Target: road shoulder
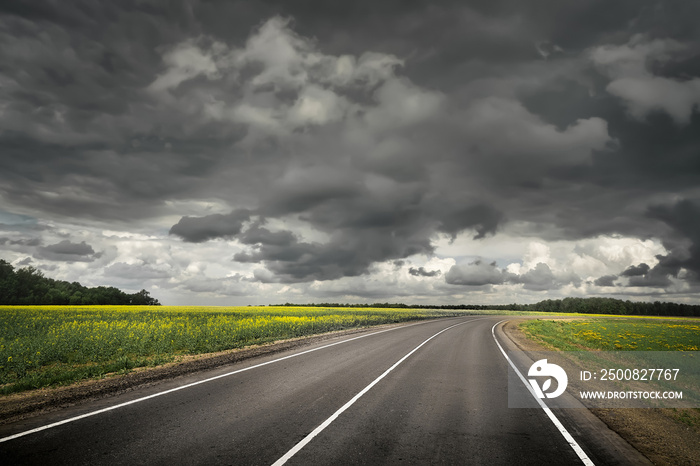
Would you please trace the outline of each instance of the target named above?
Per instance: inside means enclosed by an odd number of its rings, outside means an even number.
[[[671,409],[628,409],[592,409],[587,411],[596,418],[591,420],[589,416],[578,416],[580,410],[561,410],[562,415],[576,417],[575,422],[587,425],[586,430],[592,429],[597,430],[599,439],[611,443],[617,450],[626,451],[624,443],[655,464],[692,465],[700,464],[700,433],[695,429],[672,418]],[[553,349],[543,347],[527,337],[517,326],[526,319],[512,319],[503,325],[503,332],[514,346],[521,351],[550,351]]]

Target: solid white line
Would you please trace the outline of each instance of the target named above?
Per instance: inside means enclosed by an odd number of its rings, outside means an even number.
[[[157,397],[219,379],[250,370],[309,353],[351,341],[414,325],[428,322],[430,321],[423,321],[415,323],[387,329],[355,337],[297,353],[276,359],[209,378],[167,390],[119,404],[77,416],[22,432],[5,437],[0,439],[0,443],[69,423],[82,419],[100,414]]]
[[[537,395],[534,391],[531,386],[512,361],[508,356],[501,345],[496,338],[494,329],[498,325],[506,321],[507,320],[503,320],[497,323],[491,328],[493,338],[501,352],[527,389],[559,431],[578,456],[584,465],[589,466],[594,466],[594,464],[575,440],[555,415]]]
[[[381,380],[385,377],[411,355],[428,342],[440,334],[456,326],[482,319],[475,319],[456,324],[446,328],[428,338],[408,353],[368,385],[321,424],[285,454],[275,462],[272,466],[280,466],[284,464],[327,427],[344,412]]]

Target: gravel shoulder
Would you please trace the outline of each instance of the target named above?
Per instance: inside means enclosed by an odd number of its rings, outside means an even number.
[[[689,409],[680,410],[655,408],[647,409],[621,408],[623,409],[591,409],[590,411],[653,463],[660,465],[700,465],[700,411]],[[509,338],[524,351],[551,351],[552,349],[540,345],[527,337],[517,326],[526,319],[512,319],[504,327],[504,331]],[[683,417],[687,419],[687,423],[682,422]]]

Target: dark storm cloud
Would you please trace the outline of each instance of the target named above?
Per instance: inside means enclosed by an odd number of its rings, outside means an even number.
[[[494,234],[499,223],[503,219],[503,214],[492,207],[488,205],[482,204],[468,207],[458,207],[455,211],[451,211],[446,212],[440,223],[439,230],[453,236],[469,228],[474,228],[477,233],[475,239],[483,238],[488,234]]]
[[[310,212],[321,205],[331,203],[341,205],[348,202],[353,202],[353,198],[363,195],[363,186],[345,170],[341,170],[329,164],[325,166],[312,166],[301,169],[293,168],[285,173],[277,180],[263,200],[265,204],[263,212],[268,215],[283,215],[295,213]]]
[[[671,285],[672,281],[668,278],[668,274],[663,273],[663,271],[659,270],[654,270],[656,271],[640,276],[634,276],[629,278],[628,286],[633,287],[658,287],[663,288]]]
[[[631,266],[620,274],[622,276],[632,277],[637,276],[641,276],[647,274],[651,268],[646,263],[642,263],[636,266]]]
[[[249,245],[268,245],[280,247],[285,247],[297,242],[296,237],[291,232],[285,231],[279,231],[273,232],[256,224],[250,227],[242,234],[238,236],[238,239],[241,243]]]
[[[230,238],[240,233],[244,222],[250,218],[251,212],[247,210],[240,210],[225,214],[215,214],[202,217],[192,217],[186,216],[181,218],[179,222],[171,227],[169,233],[180,237],[184,240],[190,242],[201,242],[218,238]]]
[[[79,243],[74,243],[68,240],[63,240],[58,243],[38,248],[35,254],[36,258],[54,261],[79,262],[90,262],[99,256],[90,245],[83,241]]]
[[[439,231],[453,237],[466,230],[475,231],[475,239],[494,233],[508,221],[525,219],[546,225],[564,238],[579,238],[618,233],[644,236],[658,227],[648,228],[643,198],[656,189],[668,189],[672,173],[683,172],[683,187],[696,183],[698,174],[693,148],[699,143],[694,120],[680,127],[671,120],[660,126],[628,114],[629,101],[607,91],[606,86],[619,75],[607,68],[596,68],[592,62],[603,63],[609,40],[621,50],[625,47],[641,57],[653,55],[655,46],[669,49],[663,60],[683,69],[688,57],[676,60],[676,46],[668,41],[655,45],[652,38],[631,43],[634,30],[611,39],[631,16],[647,22],[650,18],[644,8],[612,7],[609,21],[596,27],[562,27],[555,10],[573,22],[576,16],[593,17],[594,7],[576,7],[566,4],[537,19],[525,14],[526,25],[503,33],[497,40],[492,31],[477,28],[451,38],[467,43],[471,34],[479,35],[479,50],[467,49],[468,58],[500,63],[500,75],[478,76],[470,69],[451,68],[444,56],[425,58],[431,53],[443,54],[438,46],[404,68],[405,74],[419,81],[424,78],[420,65],[442,63],[445,69],[468,80],[463,94],[469,97],[469,78],[479,78],[485,89],[498,93],[504,62],[514,74],[523,69],[540,84],[514,88],[524,105],[520,104],[509,95],[464,101],[465,109],[453,114],[467,137],[451,133],[450,124],[441,126],[425,121],[433,133],[425,133],[441,162],[452,169],[444,173],[434,172],[433,183],[426,183],[425,174],[431,171],[429,155],[418,140],[402,145],[410,136],[402,130],[395,134],[397,143],[377,152],[381,157],[355,157],[361,163],[339,169],[335,158],[316,154],[305,155],[317,165],[289,169],[263,194],[259,212],[275,217],[298,213],[309,225],[344,238],[360,232],[366,240],[380,245],[389,234],[396,248],[359,248],[347,267],[321,265],[346,249],[347,242],[329,243],[338,251],[332,255],[329,245],[294,242],[287,236],[289,251],[270,244],[252,252],[238,254],[236,260],[263,263],[286,280],[323,279],[366,272],[373,262],[405,258],[409,251],[430,251],[430,238]],[[446,6],[434,7],[419,3],[401,11],[397,24],[420,16],[435,28],[457,20],[470,25],[482,20],[494,25],[511,25],[512,13],[501,14],[498,8]],[[329,13],[296,11],[294,27],[300,35],[319,37],[329,33],[316,20]],[[544,265],[519,278],[527,289],[557,288],[562,284],[548,275],[549,268]],[[370,171],[393,179],[389,199],[362,187],[361,179]],[[399,53],[401,47],[377,31],[371,38],[380,51]],[[411,37],[425,38],[422,26],[404,31],[403,43],[423,47]],[[319,48],[335,52],[342,40],[337,34],[331,42],[319,41]],[[475,186],[487,188],[479,193],[480,201],[473,202],[474,192],[463,180],[476,180]],[[315,135],[322,142],[335,133],[319,129]],[[534,26],[544,26],[545,39],[533,36]],[[351,26],[352,8],[338,30]],[[458,278],[455,271],[450,280],[479,283],[477,279]],[[402,241],[417,242],[419,247],[404,247]],[[522,37],[530,37],[533,42],[522,48]],[[298,270],[294,269],[302,256],[308,259]],[[447,27],[451,35],[466,29]],[[540,58],[552,63],[548,67],[537,63]],[[433,37],[431,45],[439,44],[443,37]],[[632,211],[625,217],[616,214],[623,210]],[[442,82],[445,92],[453,83]],[[668,175],[658,180],[659,169]],[[567,28],[572,37],[561,36]],[[630,209],[630,198],[638,204]],[[419,126],[411,130],[420,135]],[[667,164],[668,153],[674,163]]]
[[[275,281],[285,283],[291,283],[318,280],[330,280],[367,274],[373,263],[432,251],[427,239],[419,237],[409,237],[399,238],[369,230],[367,231],[340,231],[332,235],[328,243],[314,243],[304,242],[297,239],[287,242],[278,242],[258,243],[252,251],[234,254],[234,261],[245,263],[263,263],[268,270],[274,274],[275,278],[260,275],[262,281]],[[289,239],[289,235],[279,235]]]
[[[615,281],[618,277],[615,275],[607,275],[598,278],[593,282],[597,286],[607,286],[605,287],[615,286]]]
[[[648,211],[649,217],[661,220],[671,227],[678,236],[689,241],[691,245],[684,251],[678,251],[686,248],[675,246],[674,242],[669,242],[669,246],[672,251],[670,255],[662,259],[655,269],[659,267],[674,268],[685,267],[700,275],[700,201],[695,200],[683,199],[672,205],[651,205]],[[685,253],[686,257],[681,259],[674,257],[674,252],[676,256]]]
[[[7,4],[0,8],[0,54],[2,58],[2,100],[6,103],[0,123],[3,128],[0,146],[3,156],[0,160],[0,193],[9,201],[62,216],[130,219],[147,215],[164,200],[187,195],[191,179],[206,174],[219,155],[217,148],[240,137],[239,127],[230,124],[223,132],[216,124],[197,125],[173,116],[173,112],[154,106],[153,97],[144,91],[162,69],[160,48],[198,33],[189,2],[163,5],[126,1],[118,4],[107,2],[81,2],[66,4],[51,2]]]
[[[423,267],[413,268],[415,267],[410,267],[408,271],[410,275],[414,276],[433,277],[438,276],[442,273],[441,272],[440,270],[433,270],[429,271],[427,270]]]
[[[5,2],[0,9],[0,196],[9,211],[32,212],[51,220],[145,221],[173,214],[181,218],[169,232],[184,241],[197,243],[220,238],[235,239],[247,249],[233,256],[236,262],[261,264],[260,281],[298,282],[364,275],[378,262],[404,260],[415,254],[432,254],[436,238],[466,233],[479,240],[527,222],[531,236],[549,239],[583,239],[607,234],[661,239],[669,252],[654,268],[633,266],[621,275],[629,286],[667,286],[670,276],[696,282],[700,272],[700,209],[695,190],[700,184],[700,39],[698,2],[536,1],[289,2],[283,1],[139,2]],[[579,279],[560,276],[544,263],[515,278],[487,262],[455,266],[444,276],[448,284],[474,286],[518,283],[533,291],[555,289]],[[90,258],[97,256],[88,244],[64,242],[37,249],[37,258]],[[228,207],[229,215],[179,209],[179,204],[214,199]],[[272,229],[272,222],[296,221],[297,229]],[[127,263],[115,263],[110,272],[119,276],[129,273]],[[328,238],[324,243],[302,239],[310,230]],[[1,246],[40,247],[40,243],[20,245],[10,236]],[[597,286],[613,286],[612,274],[595,280]]]

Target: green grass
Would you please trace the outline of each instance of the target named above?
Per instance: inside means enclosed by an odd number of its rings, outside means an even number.
[[[647,390],[682,390],[685,403],[700,403],[700,376],[697,351],[700,346],[700,320],[621,318],[612,318],[575,320],[532,320],[521,323],[520,328],[532,339],[547,348],[567,352],[561,355],[580,369],[595,370],[606,367],[627,369],[652,368],[675,368],[681,376],[677,381],[655,380],[635,386]],[[673,417],[686,424],[695,427],[698,417],[698,409],[688,409],[677,412]],[[619,389],[628,390],[635,382],[627,381],[612,382]]]
[[[521,323],[520,328],[531,338],[551,348],[566,351],[589,350],[616,351],[698,351],[700,347],[700,320],[672,320],[629,318],[604,318],[606,319],[574,320],[569,321],[557,320],[534,320]]]

